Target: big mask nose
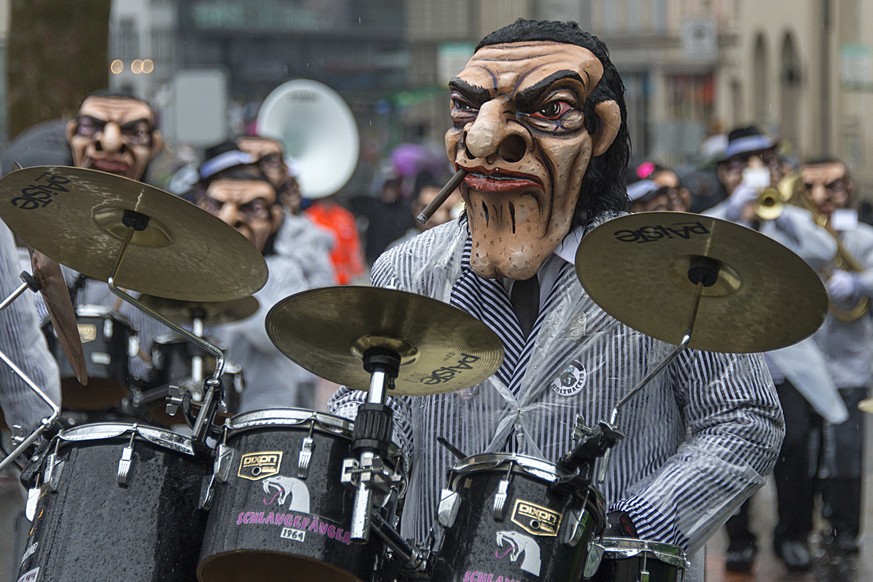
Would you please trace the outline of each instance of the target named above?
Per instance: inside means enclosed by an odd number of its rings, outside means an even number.
[[[520,161],[527,151],[528,145],[523,127],[511,117],[509,113],[504,112],[505,104],[498,100],[487,101],[481,108],[476,119],[465,133],[464,142],[467,154],[471,158],[485,159],[492,163],[498,157],[505,162],[514,163]]]

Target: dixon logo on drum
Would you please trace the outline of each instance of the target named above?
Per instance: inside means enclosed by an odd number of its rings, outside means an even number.
[[[653,242],[658,240],[680,238],[687,240],[691,239],[692,235],[709,235],[711,231],[702,223],[696,220],[695,222],[675,223],[669,226],[661,225],[653,225],[643,226],[635,230],[624,229],[615,231],[613,235],[615,239],[622,242],[641,243]]]
[[[556,536],[561,520],[561,514],[539,505],[522,500],[516,500],[512,516],[511,521],[527,532],[537,536],[545,536],[552,537]]]
[[[262,451],[242,455],[238,472],[238,476],[244,479],[251,480],[258,480],[275,475],[279,472],[281,465],[283,452],[279,451]]]

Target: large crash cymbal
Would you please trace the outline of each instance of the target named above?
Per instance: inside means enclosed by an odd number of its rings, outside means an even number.
[[[135,233],[124,255],[115,283],[120,287],[171,299],[201,301],[227,301],[249,296],[262,287],[268,278],[266,264],[261,254],[248,240],[222,221],[183,199],[146,184],[100,171],[63,166],[41,166],[17,170],[0,179],[0,216],[25,243],[57,261],[93,278],[106,281],[110,277],[124,238],[129,230],[122,220],[133,211],[149,219],[145,229]]]
[[[342,286],[316,289],[292,295],[276,304],[267,315],[266,326],[269,337],[280,351],[298,364],[317,375],[337,383],[364,390],[369,388],[370,374],[364,370],[362,357],[367,348],[380,347],[389,349],[400,355],[401,363],[395,387],[389,394],[418,396],[450,392],[475,385],[493,374],[502,362],[503,348],[499,337],[484,324],[463,311],[440,301],[412,293],[375,287]]]
[[[141,303],[174,323],[181,324],[191,323],[195,319],[200,319],[204,326],[217,326],[246,319],[256,313],[259,307],[259,302],[255,297],[251,296],[236,300],[220,302],[186,301],[173,300],[149,295],[143,295],[138,299]]]
[[[66,357],[79,383],[84,387],[88,382],[87,366],[80,336],[77,325],[77,321],[70,295],[58,263],[37,250],[30,249],[31,262],[34,278],[39,285],[39,291],[42,296],[60,346]]]
[[[791,345],[811,335],[823,323],[828,307],[828,297],[819,276],[797,255],[772,239],[752,229],[723,220],[696,214],[675,212],[646,212],[622,216],[600,225],[585,236],[577,249],[576,270],[581,283],[593,300],[612,316],[634,329],[669,343],[679,344],[686,332],[692,313],[696,287],[687,275],[694,259],[703,256],[718,266],[717,280],[703,291],[688,347],[710,351],[743,353],[768,351]]]

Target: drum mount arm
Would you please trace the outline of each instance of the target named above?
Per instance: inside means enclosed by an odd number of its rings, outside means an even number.
[[[0,350],[0,359],[13,370],[15,374],[21,378],[36,395],[48,405],[52,412],[49,416],[42,419],[40,423],[30,435],[22,439],[15,438],[21,442],[0,462],[0,472],[36,441],[41,434],[52,427],[60,415],[61,409],[3,352]],[[23,283],[8,297],[0,303],[0,312],[4,309],[28,289],[35,292],[39,290],[39,283],[28,273],[22,271],[21,276]]]

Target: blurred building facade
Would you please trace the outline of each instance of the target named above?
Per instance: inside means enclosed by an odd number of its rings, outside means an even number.
[[[717,121],[724,128],[755,122],[784,141],[787,152],[798,159],[832,153],[848,161],[866,194],[873,196],[873,129],[873,89],[873,3],[868,0],[785,0],[778,2],[740,0],[370,0],[114,0],[108,65],[121,68],[110,83],[152,100],[162,112],[172,111],[177,76],[197,69],[223,75],[226,96],[226,133],[239,133],[271,89],[292,78],[311,78],[332,86],[346,99],[358,120],[362,138],[361,163],[375,166],[387,147],[406,141],[421,141],[439,148],[448,122],[446,83],[464,64],[478,40],[488,32],[519,17],[576,20],[605,41],[626,83],[630,125],[635,154],[677,164],[694,158],[709,128]]]

